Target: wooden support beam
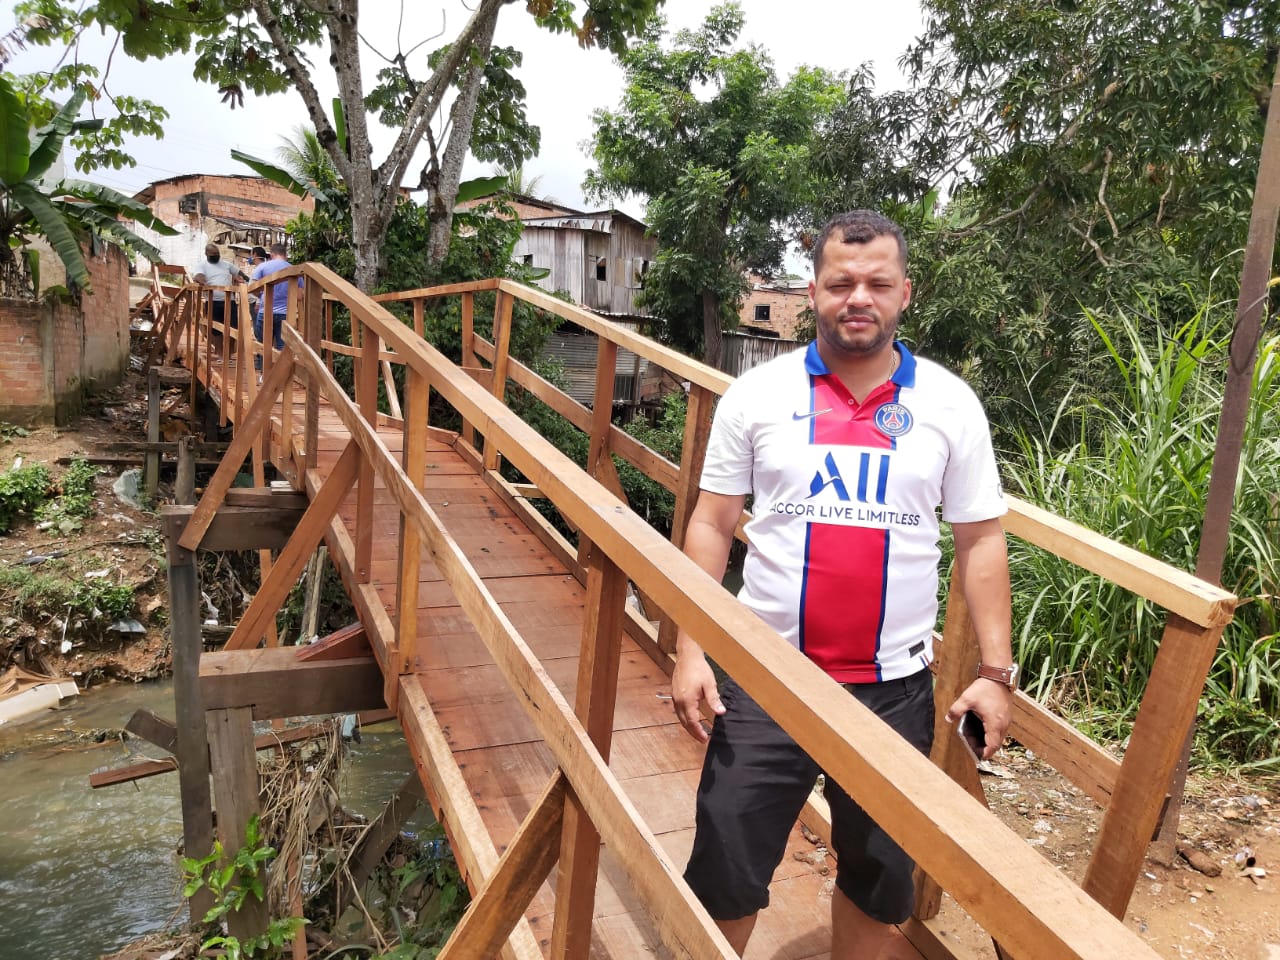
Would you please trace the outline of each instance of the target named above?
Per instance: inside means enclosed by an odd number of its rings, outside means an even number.
[[[489,960],[507,939],[554,865],[560,841],[562,819],[565,806],[566,782],[562,773],[557,771],[500,859],[492,876],[473,900],[439,955],[437,960]]]
[[[299,647],[297,655],[299,661],[318,660],[348,659],[369,656],[371,651],[367,635],[362,624],[357,621],[330,634],[314,643]]]
[[[425,796],[423,785],[415,772],[410,774],[393,794],[378,817],[369,825],[347,860],[347,869],[339,874],[336,914],[340,916],[369,877]]]
[[[208,551],[281,550],[286,546],[306,513],[292,506],[281,508],[224,506],[217,510],[202,539],[200,548]],[[166,505],[161,508],[161,517],[171,517],[187,526],[197,507],[190,506]]]
[[[276,647],[252,650],[217,651],[206,654],[201,664],[199,682],[201,694],[207,709],[238,707],[251,708],[255,720],[384,709],[381,672],[374,657],[339,660],[299,660],[296,647]]]
[[[468,292],[463,294],[461,298],[461,337],[462,349],[461,366],[464,368],[476,366],[474,320],[474,295]],[[474,447],[475,443],[475,433],[473,425],[464,417],[461,434],[466,443]]]
[[[230,862],[245,844],[247,826],[251,818],[260,814],[258,767],[253,742],[251,710],[246,707],[209,709],[207,720],[210,760],[213,776],[218,836],[225,851],[226,862]],[[250,895],[239,910],[227,915],[228,932],[243,941],[266,931],[270,920],[268,904]],[[264,863],[260,879],[264,890],[268,887],[267,869]]]
[[[574,710],[604,760],[609,761],[615,711],[627,582],[625,574],[599,551],[594,551],[588,561],[587,588]],[[589,957],[601,837],[571,791],[566,799],[550,956],[572,960],[585,960]]]
[[[1123,918],[1164,805],[1167,788],[1181,753],[1183,733],[1191,727],[1209,669],[1224,627],[1203,627],[1171,613],[1164,631],[1110,803],[1105,811],[1082,888],[1116,917]]]
[[[160,438],[160,383],[158,370],[153,367],[147,372],[147,442],[157,443]],[[143,490],[146,497],[154,503],[158,491],[159,459],[159,452],[148,452],[145,457],[143,480]]]
[[[125,730],[144,739],[170,753],[176,752],[178,748],[177,726],[172,722],[159,716],[147,709],[141,708],[134,712],[125,726]]]
[[[212,800],[209,781],[210,769],[204,709],[198,678],[202,648],[200,629],[200,591],[194,553],[177,544],[183,529],[172,519],[162,517],[161,523],[166,538],[170,634],[172,649],[177,754],[180,766],[180,792],[183,823],[184,848],[188,857],[199,859],[209,854],[213,847]],[[190,899],[191,922],[199,924],[213,904],[212,893],[203,888]]]
[[[178,770],[177,761],[171,757],[155,760],[147,760],[121,767],[94,773],[89,776],[89,785],[94,789],[133,781]],[[309,724],[287,728],[254,737],[254,750],[274,749],[278,751],[288,744],[320,735],[325,729],[322,724]],[[366,722],[362,713],[361,722]],[[155,718],[161,723],[168,722]]]
[[[360,450],[350,441],[341,454],[332,471],[304,514],[243,616],[227,645],[227,649],[242,649],[257,645],[269,628],[274,626],[276,613],[283,604],[311,553],[319,543],[330,518],[334,515],[355,479]]]

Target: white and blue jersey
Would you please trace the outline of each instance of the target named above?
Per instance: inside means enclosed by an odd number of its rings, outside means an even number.
[[[858,403],[821,359],[815,343],[750,370],[731,385],[716,410],[700,487],[724,495],[753,494],[752,518],[745,529],[749,544],[740,599],[839,682],[861,683],[895,679],[916,673],[930,662],[938,599],[939,505],[947,522],[977,522],[1006,513],[986,417],[975,394],[963,381],[937,364],[914,356],[898,342],[899,366],[894,376]]]

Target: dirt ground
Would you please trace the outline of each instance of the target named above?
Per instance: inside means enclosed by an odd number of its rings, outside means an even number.
[[[1230,958],[1234,960],[1280,960],[1280,781],[1193,776],[1179,830],[1186,842],[1222,871],[1209,877],[1181,860],[1168,867],[1148,860],[1125,921],[1162,956],[1175,960]],[[82,689],[106,679],[144,679],[168,673],[163,552],[154,513],[131,506],[112,492],[112,484],[129,463],[104,466],[98,479],[94,512],[80,530],[67,535],[25,521],[0,540],[0,568],[16,565],[51,569],[69,578],[98,576],[133,585],[138,600],[134,616],[146,628],[143,635],[121,635],[87,623],[66,623],[59,616],[22,617],[13,607],[13,597],[0,597],[0,672],[14,661],[28,669],[75,678]],[[1013,746],[998,756],[983,779],[992,808],[1011,828],[1077,881],[1082,877],[1096,837],[1098,810],[1094,803],[1025,751]],[[58,458],[101,455],[107,443],[145,439],[145,387],[139,374],[131,373],[122,386],[94,400],[72,429],[37,428],[24,435],[5,427],[0,445],[0,470],[16,462],[46,464],[57,477],[66,469]],[[950,903],[943,914],[948,935],[978,956],[995,957],[989,942]],[[179,391],[172,391],[164,398],[163,433],[168,440],[191,430],[194,422]],[[170,491],[162,474],[161,502]]]
[[[1134,892],[1124,923],[1163,957],[1173,960],[1280,960],[1280,782],[1192,775],[1178,829],[1183,845],[1204,855],[1203,865],[1220,868],[1219,876],[1209,876],[1191,867],[1182,856],[1167,867],[1148,858]],[[999,753],[982,779],[990,806],[1010,828],[1076,881],[1081,882],[1095,844],[1100,811],[1095,803],[1026,751],[1014,745]],[[942,913],[948,933],[979,957],[995,957],[989,942],[949,900]]]

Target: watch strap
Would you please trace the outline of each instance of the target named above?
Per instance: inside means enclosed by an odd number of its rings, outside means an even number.
[[[1019,670],[1017,663],[1007,667],[996,667],[980,663],[977,668],[977,677],[987,679],[999,683],[1012,691],[1016,691]]]

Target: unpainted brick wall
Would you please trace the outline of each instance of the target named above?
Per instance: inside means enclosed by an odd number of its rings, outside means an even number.
[[[0,420],[24,424],[52,421],[62,426],[78,415],[85,393],[119,383],[128,367],[128,279],[125,258],[119,251],[109,247],[106,253],[87,257],[93,292],[82,296],[80,306],[59,300],[0,300],[0,361]],[[66,282],[60,261],[53,277],[42,267],[42,286]],[[51,255],[42,255],[42,263],[51,266]]]

